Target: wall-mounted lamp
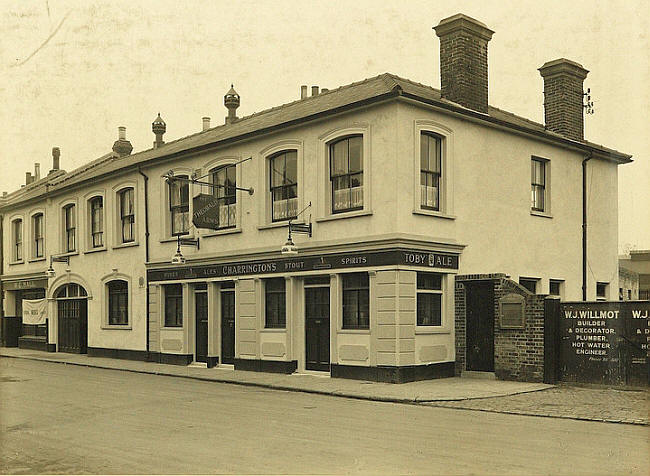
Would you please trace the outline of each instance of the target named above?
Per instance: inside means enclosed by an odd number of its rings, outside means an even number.
[[[298,255],[298,250],[297,246],[293,242],[292,237],[292,233],[306,234],[310,237],[312,236],[312,232],[311,215],[309,224],[296,224],[292,223],[292,220],[299,217],[307,208],[311,207],[311,201],[302,211],[297,214],[295,218],[290,219],[288,223],[288,239],[286,243],[281,247],[281,254],[286,255]]]
[[[50,255],[50,263],[49,267],[46,271],[45,273],[48,278],[52,278],[56,276],[56,273],[53,267],[53,262],[65,262],[69,267],[69,256],[58,256]]]
[[[194,239],[188,238],[182,238],[179,236],[177,236],[177,249],[171,260],[171,264],[180,265],[185,264],[186,260],[181,251],[181,246],[193,246],[197,248],[197,250],[200,249],[199,244],[199,238]]]

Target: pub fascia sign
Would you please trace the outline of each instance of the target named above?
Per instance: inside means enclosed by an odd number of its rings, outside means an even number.
[[[191,267],[148,271],[150,281],[156,281],[218,277],[279,273],[293,271],[305,271],[361,267],[368,266],[401,265],[419,266],[440,269],[458,269],[458,255],[434,252],[391,250],[374,252],[338,254],[318,256],[308,256],[297,259],[278,259],[239,263],[227,263],[216,265],[195,266]]]

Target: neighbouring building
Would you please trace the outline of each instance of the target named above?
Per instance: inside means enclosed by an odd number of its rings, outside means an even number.
[[[111,152],[70,173],[59,169],[59,149],[53,149],[53,169],[44,177],[28,175],[24,188],[8,195],[2,204],[4,316],[38,321],[23,310],[48,319],[35,325],[22,321],[20,346],[182,364],[194,362],[271,372],[320,371],[335,376],[395,382],[447,376],[467,370],[494,372],[501,378],[540,379],[540,312],[545,294],[568,300],[615,298],[618,289],[617,228],[617,168],[632,157],[583,139],[583,81],[589,72],[573,60],[549,60],[539,70],[544,83],[545,125],[488,105],[487,48],[493,32],[483,24],[462,14],[442,20],[434,29],[440,39],[441,91],[388,73],[335,89],[302,86],[299,100],[241,118],[235,113],[242,99],[233,87],[223,98],[228,114],[224,124],[212,128],[207,117],[198,133],[165,144],[166,126],[160,115],[153,121],[154,147],[134,154],[122,128]],[[587,256],[590,272],[583,274],[583,228],[588,230]],[[587,215],[583,217],[582,189],[590,190]],[[201,221],[212,229],[194,227]]]
[[[619,273],[620,277],[625,277],[625,280],[619,285],[624,295],[625,300],[631,299],[650,300],[650,250],[631,250],[628,254],[619,256]]]

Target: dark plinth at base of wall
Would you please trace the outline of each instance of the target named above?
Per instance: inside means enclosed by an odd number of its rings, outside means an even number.
[[[154,362],[163,364],[180,365],[188,365],[194,361],[194,356],[191,354],[171,354],[154,352],[150,352],[146,358],[146,361],[150,362]]]
[[[49,344],[48,342],[47,347],[47,352],[56,352],[56,344]]]
[[[219,362],[219,357],[207,357],[206,360],[207,368],[213,368],[217,366]]]
[[[40,339],[38,338],[28,337],[22,336],[18,338],[18,347],[23,349],[27,349],[43,351],[48,351],[48,344],[45,338]]]
[[[297,367],[297,361],[275,361],[267,360],[245,359],[236,359],[234,361],[234,369],[237,370],[253,371],[277,373],[290,374],[296,371]]]
[[[445,362],[425,365],[419,365],[399,367],[395,366],[384,366],[370,367],[354,366],[335,364],[331,364],[331,377],[391,383],[405,383],[415,381],[450,377],[454,377],[455,362]]]
[[[147,359],[147,352],[139,350],[117,349],[102,348],[92,347],[88,347],[88,357],[99,357],[119,359],[129,360],[146,361]]]

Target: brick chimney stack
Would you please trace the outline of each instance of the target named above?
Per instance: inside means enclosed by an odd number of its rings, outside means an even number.
[[[583,83],[589,71],[576,62],[561,58],[544,64],[539,70],[544,82],[544,112],[546,129],[563,135],[571,139],[580,141],[584,140],[584,132]]]
[[[455,102],[465,107],[484,113],[488,112],[488,44],[494,32],[482,23],[463,14],[457,14],[441,21],[434,29],[440,41],[441,97]]]

